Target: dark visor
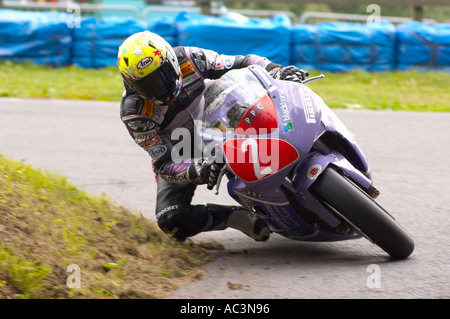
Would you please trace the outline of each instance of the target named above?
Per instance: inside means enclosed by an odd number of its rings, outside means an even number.
[[[175,72],[173,71],[169,62],[165,61],[158,69],[141,79],[135,80],[130,79],[125,77],[125,79],[129,86],[141,96],[147,99],[152,100],[156,100],[163,101],[171,97],[175,90],[176,82],[178,78]]]

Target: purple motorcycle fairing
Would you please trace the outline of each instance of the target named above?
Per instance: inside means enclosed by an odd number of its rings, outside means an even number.
[[[306,241],[333,241],[360,238],[361,234],[349,228],[343,232],[340,221],[308,190],[321,173],[330,165],[341,171],[362,188],[367,189],[371,186],[369,165],[366,159],[353,136],[319,96],[303,84],[276,80],[270,77],[264,69],[258,66],[250,66],[249,69],[270,96],[274,104],[278,121],[278,130],[254,138],[278,138],[291,144],[299,153],[298,159],[274,174],[253,182],[245,182],[235,175],[228,183],[228,193],[239,203],[254,211],[259,217],[264,218],[273,231],[291,239]],[[231,103],[225,93],[219,103],[207,104],[202,119],[202,127],[196,129],[201,131],[203,144],[221,145],[223,153],[223,143],[230,137],[221,132],[204,126],[204,123],[214,123],[219,120],[226,125],[229,124],[226,115],[230,108]],[[249,81],[254,81],[249,73],[242,77]],[[228,72],[247,72],[242,70],[233,70]],[[241,95],[242,102],[246,100],[246,95]],[[232,171],[228,162],[228,170]],[[255,102],[250,99],[248,104]],[[259,89],[253,83],[253,88]]]

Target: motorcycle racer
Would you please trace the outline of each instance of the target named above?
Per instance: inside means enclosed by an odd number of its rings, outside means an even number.
[[[191,202],[198,185],[205,184],[210,190],[216,184],[222,164],[203,157],[174,162],[172,150],[179,140],[172,136],[172,131],[177,128],[184,127],[192,132],[193,124],[188,111],[201,103],[202,95],[205,90],[205,79],[217,79],[231,69],[237,69],[256,64],[265,68],[273,78],[301,82],[308,76],[308,72],[292,66],[284,67],[265,58],[255,55],[223,55],[210,50],[193,47],[173,47],[157,34],[146,31],[137,33],[127,38],[119,48],[118,55],[118,67],[123,78],[125,90],[121,102],[120,116],[128,131],[138,145],[148,152],[151,157],[157,184],[156,217],[158,225],[164,232],[172,234],[177,240],[182,241],[203,231],[220,230],[230,227],[241,231],[256,240],[267,240],[270,234],[269,228],[263,220],[258,218],[242,207],[210,204],[192,206]]]

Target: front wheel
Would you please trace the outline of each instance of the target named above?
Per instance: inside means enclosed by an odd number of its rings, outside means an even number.
[[[311,186],[313,191],[325,205],[370,240],[377,245],[394,258],[401,259],[407,258],[411,254],[414,249],[414,241],[405,229],[401,227],[389,213],[388,213],[354,183],[331,168],[327,168],[317,179],[315,183]]]

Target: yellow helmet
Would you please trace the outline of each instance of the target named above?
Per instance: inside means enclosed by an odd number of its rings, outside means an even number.
[[[145,99],[151,100],[157,103],[163,103],[171,100],[177,96],[180,91],[181,85],[181,76],[180,67],[175,53],[172,47],[163,38],[156,34],[149,31],[145,31],[134,34],[126,39],[119,48],[118,55],[118,66],[125,81],[132,89]]]

